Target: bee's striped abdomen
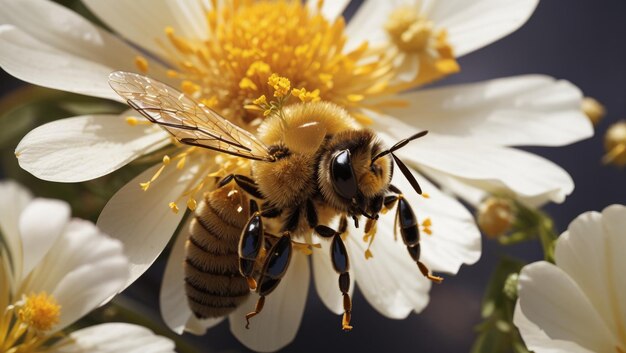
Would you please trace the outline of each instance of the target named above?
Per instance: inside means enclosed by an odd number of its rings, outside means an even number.
[[[190,226],[190,234],[186,244],[185,271],[185,288],[189,306],[194,314],[199,318],[221,317],[230,313],[247,298],[250,292],[248,285],[244,277],[239,273],[238,244],[242,229],[247,221],[247,207],[243,208],[247,201],[240,192],[232,192],[232,188],[221,188],[206,195],[205,200],[198,205]]]

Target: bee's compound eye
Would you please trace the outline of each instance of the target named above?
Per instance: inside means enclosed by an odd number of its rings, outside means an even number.
[[[351,199],[355,197],[357,193],[357,185],[356,180],[352,166],[350,151],[348,150],[342,150],[336,153],[335,153],[331,160],[331,177],[334,190],[341,196],[347,199]]]

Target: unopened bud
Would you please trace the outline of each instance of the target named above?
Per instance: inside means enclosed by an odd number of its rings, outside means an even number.
[[[610,126],[605,135],[604,140],[605,149],[606,153],[601,161],[606,164],[613,164],[622,167],[626,166],[626,121],[621,121]]]
[[[516,300],[518,295],[518,289],[517,291],[518,286],[519,274],[517,273],[513,273],[508,276],[506,280],[503,288],[503,292],[508,298],[512,300]]]
[[[606,110],[604,106],[600,102],[595,99],[591,97],[584,97],[581,103],[581,109],[587,116],[594,126],[598,124],[602,120],[606,114]]]
[[[478,225],[481,230],[487,237],[494,238],[506,234],[512,227],[516,219],[516,213],[513,204],[508,200],[502,198],[490,197],[481,203],[478,209],[477,219]]]

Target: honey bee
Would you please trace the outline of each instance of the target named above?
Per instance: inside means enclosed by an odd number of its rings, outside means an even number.
[[[367,218],[365,228],[370,230],[381,212],[393,208],[397,203],[396,222],[404,243],[423,275],[435,282],[441,282],[441,277],[433,276],[420,259],[420,235],[416,216],[399,189],[390,184],[395,163],[419,195],[422,189],[409,170],[393,152],[415,139],[426,135],[427,131],[420,132],[385,149],[372,130],[361,128],[345,110],[330,102],[313,102],[290,105],[281,108],[281,114],[270,115],[259,126],[257,136],[235,125],[209,108],[166,84],[134,73],[116,72],[109,75],[109,84],[133,108],[153,123],[162,127],[181,143],[217,151],[251,160],[250,175],[228,174],[218,181],[215,189],[206,193],[195,211],[186,244],[185,273],[185,289],[191,311],[199,318],[221,317],[234,311],[254,290],[260,295],[254,310],[246,315],[247,322],[262,311],[266,297],[277,287],[288,268],[296,239],[309,239],[312,232],[331,241],[330,254],[333,266],[339,277],[338,286],[343,299],[342,329],[350,330],[352,306],[349,290],[349,260],[342,236],[346,234],[349,220],[358,228],[361,216]],[[336,218],[340,219],[336,230],[327,225]],[[246,198],[233,198],[233,190]]]

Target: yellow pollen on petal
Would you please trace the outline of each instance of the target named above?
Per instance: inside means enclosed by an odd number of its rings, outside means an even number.
[[[61,307],[53,297],[44,292],[37,294],[31,294],[26,296],[24,304],[19,309],[17,313],[19,319],[29,326],[39,331],[47,331],[53,328],[59,321],[61,311]]]
[[[142,56],[136,56],[135,59],[135,64],[139,71],[144,74],[148,72],[149,66],[149,64],[146,58]]]
[[[431,197],[430,196],[428,193],[422,193],[421,195],[422,197],[427,199]]]
[[[179,209],[176,203],[174,202],[170,202],[168,205],[170,209],[171,209],[174,214],[177,214],[179,211]]]

